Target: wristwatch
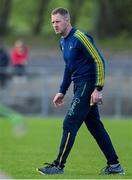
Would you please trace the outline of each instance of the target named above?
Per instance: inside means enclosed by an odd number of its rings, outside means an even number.
[[[99,91],[101,91],[103,88],[103,86],[96,86],[95,88]]]

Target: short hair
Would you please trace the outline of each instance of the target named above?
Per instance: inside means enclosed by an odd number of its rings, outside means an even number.
[[[70,20],[70,14],[68,10],[68,9],[60,7],[53,9],[51,13],[51,15],[59,14],[63,16],[69,20]]]

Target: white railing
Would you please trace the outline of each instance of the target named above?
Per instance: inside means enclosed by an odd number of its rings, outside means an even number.
[[[55,94],[58,90],[62,77],[62,71],[60,72],[53,68],[52,72],[50,72],[46,69],[40,67],[40,68],[31,67],[27,69],[27,76],[25,81],[21,81],[23,80],[19,78],[18,82],[14,82],[12,76],[9,76],[8,82],[6,87],[0,89],[0,95],[1,103],[9,106],[17,111],[27,115],[37,115],[46,116],[53,115],[51,116],[57,115],[61,115],[65,113],[72,99],[72,85],[67,94],[65,99],[66,103],[62,108],[57,109],[53,107],[52,100]],[[132,116],[132,92],[131,94],[132,86],[132,76],[131,72],[125,72],[121,70],[116,71],[110,74],[106,74],[106,79],[103,94],[104,103],[100,108],[102,115],[107,116],[114,116],[118,117],[123,116]]]

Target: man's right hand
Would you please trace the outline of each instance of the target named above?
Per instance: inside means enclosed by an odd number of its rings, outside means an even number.
[[[62,106],[64,103],[64,94],[60,93],[57,93],[54,98],[53,101],[54,106],[57,107]]]

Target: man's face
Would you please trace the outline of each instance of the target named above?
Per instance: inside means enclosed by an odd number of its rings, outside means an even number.
[[[65,31],[68,26],[69,22],[66,18],[66,17],[63,16],[58,13],[59,14],[51,15],[51,21],[56,34],[62,34],[62,36],[64,32],[65,34]]]

